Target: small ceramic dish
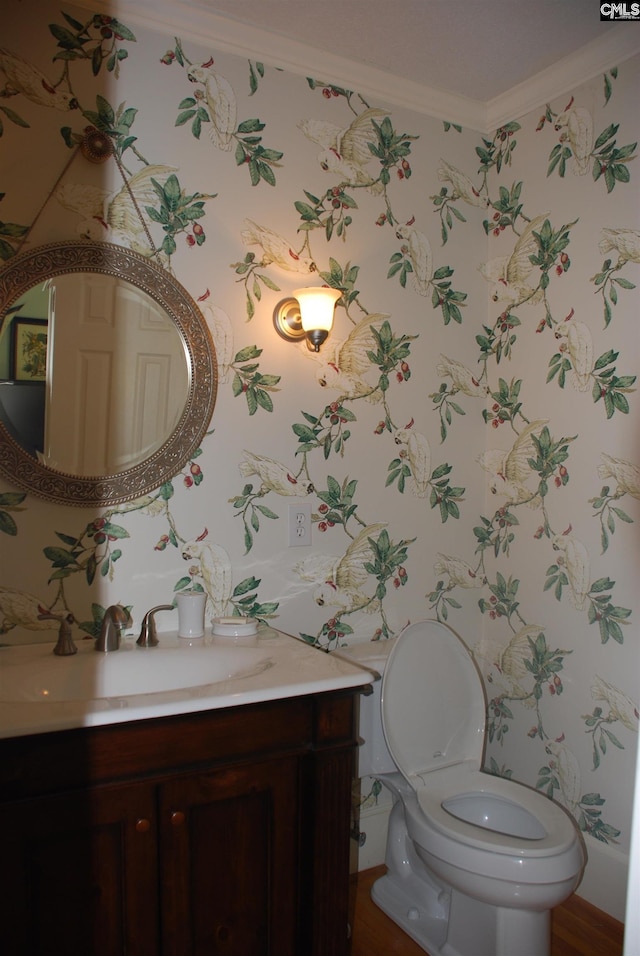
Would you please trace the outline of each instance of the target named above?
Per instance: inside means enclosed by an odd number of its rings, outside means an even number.
[[[212,631],[215,636],[234,638],[255,636],[257,632],[258,622],[255,618],[233,617],[219,617],[212,620]]]

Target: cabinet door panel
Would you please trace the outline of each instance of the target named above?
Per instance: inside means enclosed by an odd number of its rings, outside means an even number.
[[[149,787],[100,788],[88,794],[69,794],[5,806],[5,836],[2,842],[3,861],[0,891],[3,899],[3,916],[0,922],[0,950],[13,956],[43,956],[58,952],[70,956],[109,956],[130,952],[140,956],[157,956],[157,877],[155,804]]]
[[[291,758],[177,779],[162,786],[159,808],[162,850],[161,889],[164,953],[168,956],[182,956],[186,953],[226,956],[297,956],[298,834],[296,811],[298,786],[297,759]]]

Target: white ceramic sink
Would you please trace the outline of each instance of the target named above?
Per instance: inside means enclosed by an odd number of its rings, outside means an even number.
[[[271,663],[268,652],[256,646],[174,646],[146,648],[128,647],[106,654],[95,652],[92,641],[79,646],[79,653],[69,657],[58,657],[53,654],[51,643],[0,648],[0,702],[65,702],[120,698],[184,690],[257,674],[267,669]]]
[[[214,710],[363,686],[372,680],[371,670],[315,648],[304,641],[261,624],[256,635],[241,639],[208,635],[197,641],[181,640],[175,631],[159,633],[160,644],[152,648],[137,648],[134,634],[126,635],[119,650],[105,654],[94,651],[94,642],[76,637],[78,653],[67,658],[53,655],[54,642],[34,643],[32,632],[10,632],[5,646],[0,635],[0,739]]]

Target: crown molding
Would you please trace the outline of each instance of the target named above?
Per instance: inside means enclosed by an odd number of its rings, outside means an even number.
[[[640,31],[632,31],[624,28],[614,29],[526,81],[517,85],[507,92],[485,103],[486,132],[492,131],[506,122],[521,117],[527,113],[566,93],[573,88],[609,70],[634,55],[640,53]]]
[[[172,37],[176,36],[246,58],[260,61],[292,73],[339,85],[383,102],[465,127],[481,133],[490,133],[507,121],[519,118],[579,84],[619,64],[640,51],[638,31],[621,25],[528,80],[492,100],[485,102],[426,86],[252,26],[225,18],[187,0],[118,0],[117,15]],[[113,15],[115,11],[113,0],[74,0],[76,6]]]

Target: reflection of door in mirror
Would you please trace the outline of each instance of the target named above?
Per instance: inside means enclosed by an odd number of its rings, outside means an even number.
[[[151,456],[174,430],[186,405],[190,381],[184,341],[173,323],[151,297],[131,284],[100,274],[89,273],[55,277],[53,287],[50,316],[44,463],[60,471],[77,475],[107,475],[122,471]]]

